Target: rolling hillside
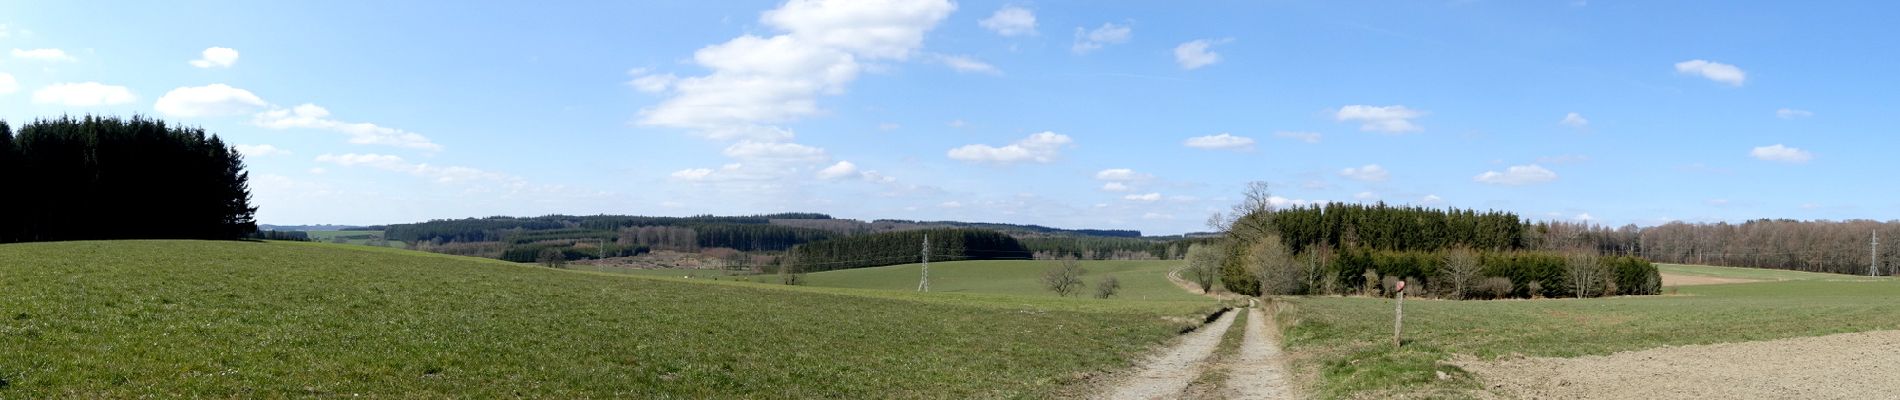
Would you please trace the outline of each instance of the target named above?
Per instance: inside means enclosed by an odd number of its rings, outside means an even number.
[[[1123,368],[1138,354],[1182,329],[1181,320],[1212,305],[1204,302],[1101,301],[992,294],[896,292],[635,277],[548,269],[489,260],[350,245],[272,242],[124,241],[0,244],[0,309],[0,397],[130,397],[147,395],[209,397],[368,396],[385,397],[714,397],[729,398],[904,397],[908,398],[1043,397],[1066,393],[1096,373]]]

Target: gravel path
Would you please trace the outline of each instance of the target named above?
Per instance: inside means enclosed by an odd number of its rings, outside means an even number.
[[[1292,397],[1288,385],[1289,380],[1280,352],[1280,347],[1271,328],[1271,316],[1261,312],[1259,307],[1249,309],[1250,314],[1240,350],[1238,362],[1232,366],[1227,386],[1240,399],[1286,399]]]
[[[1900,381],[1892,373],[1900,370],[1900,331],[1878,331],[1753,342],[1672,347],[1575,358],[1525,358],[1484,362],[1466,359],[1460,366],[1479,375],[1487,388],[1499,394],[1541,399],[1717,398],[1722,399],[1841,399],[1900,398]]]
[[[1165,352],[1150,359],[1136,374],[1113,388],[1105,398],[1112,399],[1170,399],[1179,397],[1188,384],[1195,378],[1202,364],[1214,351],[1223,335],[1232,324],[1235,313],[1230,311],[1220,316],[1216,321],[1209,323],[1182,337],[1177,344]]]

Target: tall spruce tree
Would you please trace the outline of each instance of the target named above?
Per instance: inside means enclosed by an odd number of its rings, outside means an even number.
[[[0,182],[27,195],[7,197],[0,225],[0,242],[28,241],[151,238],[238,239],[256,230],[242,156],[220,139],[198,128],[173,127],[158,119],[86,116],[38,120],[27,124],[0,144]]]

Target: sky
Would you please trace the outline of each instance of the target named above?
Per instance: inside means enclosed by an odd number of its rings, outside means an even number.
[[[1167,2],[887,0],[565,2],[558,6],[494,2],[0,2],[0,118],[15,124],[58,115],[144,115],[207,129],[245,153],[260,224],[376,224],[497,215],[592,214],[674,215],[824,212],[840,218],[984,221],[1173,234],[1206,230],[1207,216],[1229,208],[1251,180],[1270,183],[1276,203],[1373,202],[1513,211],[1528,218],[1647,225],[1765,218],[1890,220],[1900,209],[1900,189],[1880,181],[1900,168],[1892,116],[1900,57],[1885,48],[1900,34],[1892,2],[1548,1],[1239,1]]]

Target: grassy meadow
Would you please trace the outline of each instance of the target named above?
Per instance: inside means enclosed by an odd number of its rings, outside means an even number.
[[[1306,392],[1319,398],[1380,398],[1401,394],[1458,397],[1480,387],[1473,378],[1445,361],[1458,354],[1488,359],[1510,355],[1568,357],[1605,354],[1665,346],[1751,341],[1900,328],[1900,280],[1784,271],[1697,266],[1663,265],[1663,273],[1699,273],[1713,276],[1768,280],[1763,282],[1679,287],[1674,295],[1578,299],[1456,301],[1408,299],[1405,304],[1405,347],[1395,351],[1391,344],[1393,299],[1347,297],[1310,297],[1277,299],[1287,306],[1279,317],[1292,364],[1310,386]],[[1452,379],[1438,380],[1434,371],[1444,371]]]
[[[1212,301],[1114,301],[989,293],[929,293],[645,277],[549,269],[492,260],[350,245],[289,242],[118,241],[0,244],[0,362],[0,398],[203,397],[271,398],[291,396],[749,398],[877,397],[932,398],[1047,397],[1072,393],[1098,373],[1125,369],[1148,349],[1174,336],[1190,318],[1213,307]]]

